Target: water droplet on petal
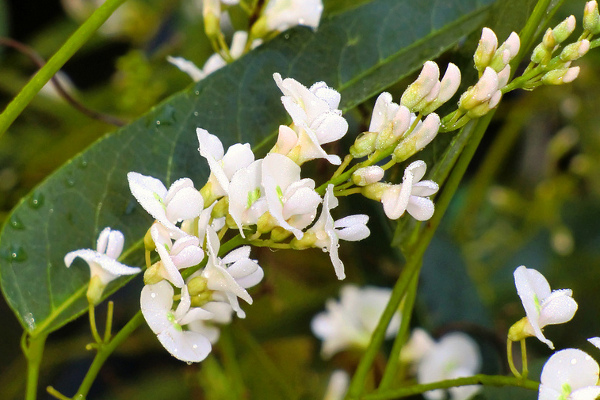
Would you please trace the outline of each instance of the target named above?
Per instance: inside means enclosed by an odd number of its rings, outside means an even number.
[[[29,199],[29,206],[36,209],[41,207],[44,203],[45,197],[42,193],[34,192]]]
[[[577,361],[574,357],[571,361],[571,364],[574,365],[578,362]]]
[[[189,362],[186,362],[187,365],[191,365],[194,363],[187,361]]]
[[[24,226],[21,220],[15,215],[13,215],[10,219],[10,223],[9,221],[10,226],[14,229],[20,230],[24,229]]]
[[[198,348],[197,344],[195,344],[191,347],[194,349],[197,349]]]

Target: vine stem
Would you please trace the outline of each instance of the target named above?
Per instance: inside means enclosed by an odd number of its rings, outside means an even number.
[[[35,400],[37,396],[37,392],[39,372],[47,335],[44,334],[35,336],[29,336],[25,333],[22,338],[21,346],[27,361],[27,372],[26,393],[25,400]]]
[[[531,390],[538,390],[539,386],[539,382],[523,379],[518,379],[513,377],[501,376],[495,376],[479,374],[474,376],[441,381],[427,384],[414,385],[397,389],[382,391],[377,392],[363,396],[360,400],[384,400],[395,399],[423,393],[430,390],[441,389],[446,389],[454,387],[481,384],[489,386],[500,386],[498,387],[510,386],[519,387]]]
[[[85,399],[92,385],[105,361],[115,349],[131,335],[141,324],[144,320],[142,313],[139,310],[134,316],[115,336],[110,342],[100,345],[92,363],[77,392],[73,399]]]
[[[63,45],[23,88],[0,115],[0,138],[2,136],[33,98],[42,88],[74,54],[80,48],[87,42],[92,35],[112,14],[122,4],[127,0],[106,0],[73,34]]]

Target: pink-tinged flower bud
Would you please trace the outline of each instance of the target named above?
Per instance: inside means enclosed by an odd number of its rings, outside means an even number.
[[[598,9],[598,3],[594,0],[586,3],[584,10],[583,22],[583,26],[584,30],[589,32],[595,35],[596,34],[600,33],[600,17]]]
[[[474,54],[474,61],[475,67],[481,74],[489,64],[496,51],[498,43],[495,33],[490,29],[485,26],[482,30],[482,34],[477,48]]]
[[[417,126],[413,132],[408,137],[401,141],[395,149],[393,156],[395,161],[402,162],[422,149],[434,139],[439,131],[440,119],[438,115],[434,113],[430,113],[421,124]]]
[[[466,115],[470,118],[473,119],[481,117],[487,113],[498,105],[502,97],[502,92],[498,89],[492,96],[489,101],[483,103],[469,110]]]
[[[576,21],[575,16],[571,15],[553,29],[553,34],[555,39],[557,43],[561,43],[569,37],[574,30],[576,26]]]
[[[381,167],[377,166],[367,166],[369,167],[360,168],[355,171],[352,175],[352,180],[355,185],[360,186],[364,186],[372,184],[380,181],[383,177],[385,172]]]
[[[573,61],[578,59],[587,53],[590,48],[590,42],[584,38],[583,40],[567,45],[563,50],[560,55],[560,59],[565,62],[569,61]]]
[[[549,50],[552,51],[557,44],[552,28],[548,28],[545,33],[543,37],[542,42],[541,44]]]
[[[438,81],[439,79],[439,69],[436,63],[432,61],[427,61],[424,65],[419,77],[410,85],[408,87],[402,95],[400,103],[406,107],[412,110],[424,97],[428,95]]]
[[[499,72],[518,54],[520,47],[520,40],[518,34],[512,32],[506,40],[496,51],[494,56],[489,65],[491,67],[497,72]]]
[[[510,75],[511,70],[510,65],[506,65],[499,73],[498,71],[498,89],[502,89],[503,87],[507,85]]]
[[[476,84],[465,91],[459,101],[459,108],[466,110],[472,109],[478,105],[491,99],[492,95],[498,90],[498,74],[491,68],[487,66],[482,76]]]
[[[359,158],[367,156],[375,151],[375,142],[378,136],[379,132],[365,132],[358,136],[356,140],[349,150],[350,154],[355,158]]]
[[[579,73],[580,69],[579,67],[574,67],[568,68],[554,70],[550,71],[543,76],[541,80],[543,84],[550,85],[557,85],[569,83],[576,79]]]
[[[426,115],[431,113],[434,111],[451,98],[459,88],[461,79],[461,73],[459,68],[454,63],[449,63],[443,78],[440,83],[440,88],[439,92],[434,100],[421,110],[422,113]]]

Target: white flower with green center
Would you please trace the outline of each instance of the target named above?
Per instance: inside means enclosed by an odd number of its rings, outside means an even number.
[[[285,156],[271,152],[263,160],[261,170],[261,188],[264,194],[269,212],[279,226],[294,234],[297,239],[302,238],[303,234],[302,230],[310,224],[316,216],[316,210],[322,199],[314,189],[315,185],[314,180],[308,178],[300,179],[300,167]]]
[[[553,350],[554,344],[543,335],[542,330],[546,325],[559,324],[570,321],[573,317],[578,307],[575,301],[572,297],[572,291],[569,289],[556,290],[552,291],[548,282],[542,274],[536,270],[520,266],[514,271],[514,279],[518,294],[523,304],[526,313],[526,317],[520,325],[518,321],[509,332],[509,338],[519,340],[528,336],[535,336],[541,341],[545,343]]]
[[[199,320],[207,321],[214,317],[213,313],[198,307],[191,308],[191,302],[187,286],[182,287],[180,304],[173,310],[173,301],[174,289],[166,280],[153,285],[147,285],[142,289],[140,302],[142,313],[146,321],[161,343],[174,357],[186,362],[199,362],[205,359],[212,349],[210,340],[203,334],[190,329],[189,325],[193,322]]]
[[[353,285],[346,285],[342,287],[339,301],[329,299],[326,303],[326,311],[316,315],[311,322],[311,328],[314,334],[323,341],[321,352],[322,358],[329,358],[338,352],[352,348],[365,349],[368,345],[372,334],[391,296],[391,289],[368,286],[360,288]],[[392,319],[386,331],[386,338],[391,338],[397,334],[401,319],[400,314],[396,313]]]
[[[182,221],[198,217],[203,209],[204,203],[202,196],[194,187],[192,180],[188,178],[182,178],[174,182],[167,191],[166,188],[160,180],[134,172],[129,172],[127,176],[131,192],[136,199],[145,210],[156,220],[169,230],[171,236],[177,238],[186,236],[186,233],[174,224]]]
[[[578,349],[567,349],[556,352],[552,355],[545,364],[541,373],[538,400],[594,400],[600,396],[600,386],[597,386],[600,368],[597,362],[590,356],[586,353]]]
[[[83,249],[72,251],[65,255],[64,260],[67,267],[70,267],[76,258],[80,258],[86,261],[89,265],[91,277],[87,295],[90,302],[96,305],[100,300],[103,290],[108,283],[120,276],[138,274],[141,270],[140,268],[127,266],[121,263],[116,260],[120,255],[123,249],[124,241],[124,236],[120,231],[105,227],[99,235],[97,242],[96,250],[88,249]]]
[[[419,384],[423,384],[458,378],[471,376],[475,374],[479,371],[481,364],[481,358],[478,346],[468,335],[460,332],[454,332],[446,335],[428,349],[418,362],[417,369],[417,380]],[[474,385],[455,387],[448,389],[451,400],[465,400],[472,397],[480,390],[480,386]],[[429,400],[441,400],[445,398],[445,389],[438,389],[423,393],[424,397]]]
[[[229,213],[240,231],[241,237],[246,237],[242,229],[257,224],[258,220],[267,210],[267,204],[266,199],[262,194],[261,176],[262,174],[262,159],[255,161],[245,168],[241,169],[234,174],[229,185]]]
[[[244,144],[237,143],[229,147],[225,154],[223,145],[218,137],[201,128],[196,129],[199,145],[199,149],[200,155],[207,159],[211,172],[208,181],[211,185],[212,195],[216,198],[227,195],[230,181],[236,172],[249,166],[254,160],[254,155],[248,143]]]
[[[218,257],[220,245],[219,239],[217,234],[211,226],[207,227],[206,246],[209,258],[206,266],[200,275],[206,279],[208,289],[214,291],[212,295],[213,300],[228,302],[240,318],[245,318],[245,313],[241,308],[238,301],[238,297],[246,301],[247,303],[252,304],[252,298],[246,289],[259,283],[265,275],[262,269],[254,260],[249,259],[250,251],[250,246],[245,246],[237,248],[226,255],[222,258]]]
[[[400,218],[406,210],[415,220],[424,221],[429,219],[433,216],[434,210],[434,203],[428,198],[437,192],[439,188],[438,184],[430,180],[421,181],[425,174],[427,166],[424,161],[419,160],[410,164],[405,170],[403,178],[403,183],[400,185],[391,185],[383,194],[381,198],[385,213],[387,217],[394,220]]]
[[[368,221],[369,217],[363,214],[357,215],[352,215],[335,221],[331,215],[330,210],[338,206],[338,201],[333,192],[333,185],[330,184],[327,188],[324,198],[321,214],[319,218],[315,223],[306,233],[314,234],[316,239],[314,246],[321,248],[329,253],[337,277],[341,280],[345,278],[344,264],[340,259],[338,254],[339,240],[354,241],[362,240],[369,236],[370,232],[366,225]]]

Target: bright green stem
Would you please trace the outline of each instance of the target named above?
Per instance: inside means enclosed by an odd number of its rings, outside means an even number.
[[[400,328],[395,340],[380,384],[378,390],[384,390],[388,389],[394,384],[397,379],[398,365],[399,367],[401,350],[406,341],[408,335],[412,313],[416,297],[418,282],[418,274],[415,274],[411,283],[403,304],[401,308],[401,315],[402,319]]]
[[[516,378],[521,379],[522,379],[522,375],[521,374],[517,369],[514,364],[512,346],[513,342],[511,339],[507,339],[507,359],[510,370]]]
[[[77,400],[81,399],[85,399],[92,385],[105,361],[116,348],[121,344],[141,325],[144,320],[142,313],[139,310],[135,315],[115,336],[110,342],[103,344],[98,347],[98,351],[87,373],[76,394],[73,398]]]
[[[551,0],[539,0],[536,5],[526,24],[519,34],[521,44],[519,53],[511,62],[511,71],[515,71],[518,65],[524,57],[525,54],[530,51],[531,48],[536,37],[536,33],[542,22],[546,16]]]
[[[22,340],[22,349],[27,360],[27,374],[26,393],[25,400],[35,400],[37,395],[37,390],[40,366],[44,350],[45,342],[48,335],[28,336],[25,333]]]
[[[446,389],[459,386],[463,386],[481,384],[488,386],[494,386],[503,387],[508,386],[519,387],[531,390],[538,390],[539,386],[538,382],[529,380],[519,379],[503,376],[493,376],[480,374],[471,377],[459,378],[450,380],[446,380],[433,383],[414,385],[397,389],[377,392],[363,396],[360,400],[382,400],[395,399],[420,394],[430,390],[441,389]]]
[[[36,74],[25,86],[0,115],[0,138],[5,133],[12,123],[20,114],[33,98],[42,88],[59,70],[73,55],[111,15],[125,0],[106,0],[74,33],[65,43]]]
[[[522,377],[523,379],[527,379],[528,375],[528,365],[527,356],[526,343],[526,339],[524,338],[520,341],[521,345],[521,349],[522,365]]]

